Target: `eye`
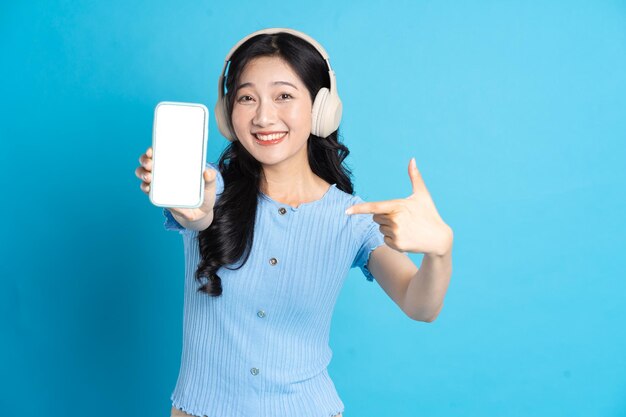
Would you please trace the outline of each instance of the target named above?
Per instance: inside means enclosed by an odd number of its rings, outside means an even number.
[[[287,93],[282,93],[280,96],[281,99],[290,99],[294,97],[291,94]]]
[[[244,96],[240,96],[237,100],[239,102],[247,102],[251,100],[247,100],[252,98],[248,95],[242,95]]]

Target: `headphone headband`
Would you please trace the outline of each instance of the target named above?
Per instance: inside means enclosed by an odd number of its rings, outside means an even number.
[[[320,52],[324,59],[328,60],[329,58],[327,53],[325,49],[314,39],[308,35],[302,32],[293,29],[287,28],[267,28],[255,32],[247,36],[241,40],[231,49],[226,58],[226,61],[229,61],[232,55],[244,42],[253,37],[262,34],[273,34],[281,32],[285,32],[304,39],[313,45]]]
[[[227,67],[231,57],[238,48],[249,39],[260,34],[273,34],[283,32],[285,32],[304,39],[317,49],[324,59],[328,67],[330,73],[332,70],[327,52],[315,39],[304,33],[290,28],[267,28],[252,33],[240,40],[229,52],[226,57],[222,72],[218,84],[218,98],[222,98],[224,95],[224,80]],[[331,91],[334,91],[336,87],[335,84],[334,71],[331,77]]]

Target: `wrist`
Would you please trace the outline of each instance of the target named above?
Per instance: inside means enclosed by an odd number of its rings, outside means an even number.
[[[209,213],[205,217],[198,220],[197,221],[189,222],[189,226],[188,228],[192,230],[202,231],[207,229],[212,223],[213,219],[213,212]]]
[[[192,221],[182,218],[173,213],[174,218],[176,219],[178,223],[186,229],[191,230],[202,231],[206,229],[211,225],[213,218],[213,211],[201,218],[197,220]]]
[[[428,256],[435,258],[445,258],[451,256],[451,254],[453,243],[453,233],[451,228],[447,225],[447,231],[445,236],[446,236],[441,245],[439,250],[426,254]]]

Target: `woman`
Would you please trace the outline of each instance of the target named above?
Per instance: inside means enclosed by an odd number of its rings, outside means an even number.
[[[367,204],[354,193],[349,170],[342,164],[350,151],[337,139],[341,107],[329,61],[323,48],[308,36],[295,30],[276,28],[253,33],[238,43],[226,59],[230,64],[225,82],[227,93],[223,96],[222,77],[216,112],[219,129],[231,142],[221,155],[218,165],[208,164],[204,174],[206,188],[204,205],[197,209],[164,208],[166,229],[179,231],[184,238],[186,262],[183,350],[179,377],[172,396],[172,416],[281,416],[342,417],[344,406],[326,369],[332,354],[327,342],[334,304],[350,268],[359,267],[370,282],[375,279],[406,314],[413,319],[431,322],[441,309],[451,273],[452,230],[440,218],[412,160],[409,172],[414,191],[411,197]],[[148,147],[135,174],[142,179],[141,190],[149,193],[152,150]],[[416,267],[405,252],[425,253],[421,268]]]

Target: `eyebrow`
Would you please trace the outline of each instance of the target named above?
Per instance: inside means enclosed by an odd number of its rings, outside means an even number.
[[[289,82],[285,81],[276,81],[271,84],[273,85],[288,85],[298,90],[298,88],[293,84]],[[242,88],[247,87],[254,87],[255,84],[250,82],[246,82],[238,86],[235,91],[237,91]]]

